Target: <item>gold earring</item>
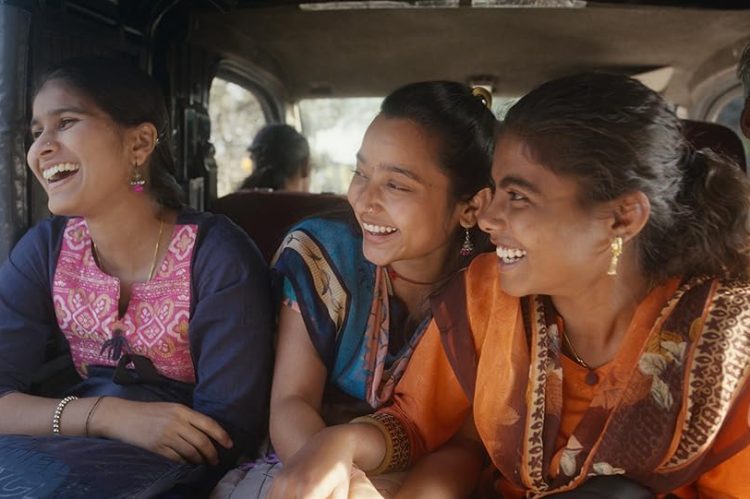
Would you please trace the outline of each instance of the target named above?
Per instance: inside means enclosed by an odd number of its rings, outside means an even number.
[[[619,257],[621,256],[623,249],[623,242],[622,237],[618,236],[612,240],[610,248],[611,248],[611,259],[609,268],[607,272],[608,275],[617,275],[617,268]]]

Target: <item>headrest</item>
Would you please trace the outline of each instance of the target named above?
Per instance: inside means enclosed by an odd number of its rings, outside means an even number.
[[[742,141],[734,131],[723,125],[709,122],[690,120],[682,120],[684,133],[685,137],[689,140],[696,150],[704,148],[709,148],[734,160],[743,171],[747,171],[745,152]]]
[[[323,212],[347,209],[349,205],[345,197],[335,195],[280,191],[274,192],[255,190],[241,190],[216,200],[212,206],[211,211],[226,215],[247,232],[257,245],[267,262],[270,262],[288,229],[303,218]]]

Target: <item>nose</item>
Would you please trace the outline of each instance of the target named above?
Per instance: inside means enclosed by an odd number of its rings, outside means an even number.
[[[370,214],[376,212],[381,208],[380,199],[380,191],[374,183],[367,181],[361,186],[355,196],[355,201],[354,205],[355,211],[361,214]]]
[[[53,137],[48,136],[47,134],[43,134],[36,139],[29,150],[28,159],[30,164],[34,158],[43,158],[53,153],[57,148],[57,144]]]
[[[478,214],[478,225],[481,230],[491,235],[499,230],[505,228],[507,224],[506,217],[507,201],[504,201],[504,197],[501,192],[497,191],[493,193],[489,192],[485,194],[486,198],[485,202],[483,202]]]

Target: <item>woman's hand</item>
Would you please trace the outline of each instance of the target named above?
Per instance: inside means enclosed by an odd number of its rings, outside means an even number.
[[[347,424],[324,429],[318,433],[286,463],[280,474],[275,477],[268,499],[291,499],[295,498],[316,499],[347,499],[348,495],[356,444],[356,425]]]
[[[178,403],[158,402],[138,402],[112,397],[105,397],[91,419],[91,434],[119,440],[151,451],[178,462],[218,465],[219,461],[217,450],[212,440],[227,448],[232,448],[233,442],[224,429],[213,419]]]

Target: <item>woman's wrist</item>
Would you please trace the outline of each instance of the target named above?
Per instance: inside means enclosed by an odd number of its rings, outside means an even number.
[[[84,430],[88,432],[87,436],[92,437],[115,438],[116,418],[121,411],[125,410],[124,405],[127,401],[116,397],[110,397],[108,396],[95,399],[96,406],[92,405],[87,413],[87,425],[84,426]]]
[[[386,434],[377,426],[359,418],[355,418],[351,423],[338,426],[348,439],[351,450],[352,462],[365,472],[378,471],[386,460],[388,452],[388,442]]]

